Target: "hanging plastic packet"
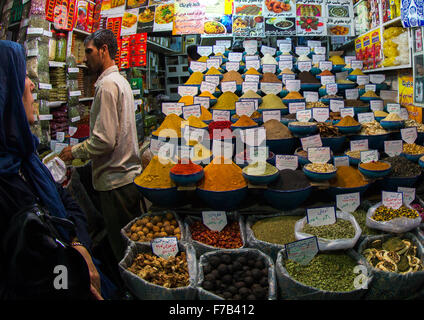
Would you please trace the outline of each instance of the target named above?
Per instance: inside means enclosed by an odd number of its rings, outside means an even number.
[[[60,184],[64,182],[66,178],[67,168],[66,169],[66,164],[59,158],[57,153],[53,152],[44,157],[42,161],[48,169],[52,175],[55,182]]]

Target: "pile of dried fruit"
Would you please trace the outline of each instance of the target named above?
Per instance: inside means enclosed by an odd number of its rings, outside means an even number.
[[[179,241],[181,238],[181,231],[177,221],[172,213],[169,212],[164,215],[156,215],[146,216],[140,219],[136,220],[130,228],[130,231],[126,233],[130,239],[134,241],[147,242],[159,237],[166,237],[175,236]]]

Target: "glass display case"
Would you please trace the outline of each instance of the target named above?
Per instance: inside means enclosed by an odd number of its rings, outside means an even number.
[[[424,107],[424,58],[423,41],[424,27],[418,27],[412,29],[413,37],[413,57],[414,91],[414,104],[418,106]]]

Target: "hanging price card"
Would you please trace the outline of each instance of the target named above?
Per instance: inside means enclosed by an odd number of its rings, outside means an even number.
[[[400,113],[400,117],[404,120],[408,120],[409,118],[409,114],[407,109],[405,108],[401,108]]]
[[[348,73],[347,71],[343,71],[345,72],[340,72],[336,73],[336,81],[342,80],[346,80],[347,79]]]
[[[214,110],[212,110],[212,117],[213,121],[230,121],[230,111]]]
[[[168,115],[172,113],[178,115],[179,117],[182,113],[182,108],[184,105],[184,103],[172,102],[163,102],[162,105],[162,112],[166,115]]]
[[[75,138],[70,138],[70,146],[73,146],[78,144],[79,142],[79,140]]]
[[[400,114],[400,110],[401,110],[400,104],[396,103],[390,103],[386,105],[387,112],[390,113],[396,113]]]
[[[374,84],[366,84],[365,87],[365,92],[370,91],[376,92],[376,85]],[[382,101],[380,100],[373,100],[376,101]]]
[[[307,149],[308,159],[308,160],[312,162],[313,163],[329,163],[327,162],[331,159],[331,155],[330,148],[328,147],[310,147]]]
[[[79,68],[68,68],[68,73],[79,73]]]
[[[171,143],[168,143],[162,140],[155,139],[151,139],[150,142],[150,151],[151,151],[153,155],[159,155],[164,158],[169,158],[173,157],[175,148],[175,145]]]
[[[279,50],[283,53],[289,53],[291,50],[291,43],[280,43],[279,46]]]
[[[260,61],[258,60],[247,60],[245,64],[246,64],[246,69],[248,69],[252,68],[256,70],[258,70],[260,67]]]
[[[299,80],[286,80],[285,87],[286,85],[286,90],[290,92],[295,91],[299,91],[301,87],[301,81]]]
[[[370,77],[370,82],[376,84],[380,84],[384,82],[385,80],[385,75],[383,74],[371,74]]]
[[[178,253],[178,242],[176,237],[163,237],[161,238],[156,238],[151,241],[151,245],[152,251],[155,255],[164,259],[167,259],[171,257],[175,257]]]
[[[345,56],[344,58],[346,65],[352,64],[351,63],[351,61],[356,60],[356,56]]]
[[[321,41],[309,40],[307,41],[307,45],[310,49],[311,48],[321,47]]]
[[[325,55],[326,53],[326,47],[324,47],[318,46],[320,47],[315,47],[314,50],[315,54],[318,55]]]
[[[256,61],[260,61],[260,59],[258,55],[246,55],[244,59],[246,60],[244,61],[253,61],[251,60],[255,61],[258,60]]]
[[[184,96],[194,96],[198,94],[199,89],[197,86],[181,85],[182,86],[178,86],[178,93],[181,97]]]
[[[333,67],[333,63],[330,61],[320,61],[319,64],[319,70],[320,68],[322,72],[323,71],[326,70],[331,71]]]
[[[310,71],[312,67],[312,62],[310,61],[301,61],[299,62],[298,63],[298,68],[300,72],[305,71]]]
[[[239,62],[243,59],[242,58],[243,53],[239,52],[230,52],[228,55],[228,60],[230,61]]]
[[[242,84],[242,92],[244,93],[248,91],[249,90],[253,90],[251,91],[257,92],[258,90],[258,82],[250,81],[244,81]]]
[[[397,156],[401,154],[403,151],[403,144],[402,140],[395,140],[387,141],[388,140],[384,141],[384,152],[391,157]]]
[[[262,111],[262,115],[263,121],[264,123],[270,120],[274,119],[278,121],[281,121],[281,112],[280,110],[276,110],[274,111]]]
[[[256,82],[258,83],[260,79],[259,76],[260,75],[245,75],[245,77],[244,81],[247,82]]]
[[[240,68],[240,63],[238,62],[228,62],[230,61],[226,62],[226,63],[225,67],[227,71],[238,71]]]
[[[253,46],[249,46],[245,47],[245,53],[248,55],[253,55],[257,53],[257,47]]]
[[[63,132],[56,132],[56,140],[59,142],[63,142],[65,138],[65,133]]]
[[[361,123],[365,123],[374,121],[375,117],[373,112],[367,112],[363,113],[358,113],[357,118],[358,116],[358,121]]]
[[[330,99],[330,110],[334,112],[340,112],[340,110],[344,108],[344,102],[345,101],[341,100]]]
[[[319,251],[318,242],[315,236],[285,244],[285,251],[287,255],[287,259],[292,260],[302,265],[307,265],[315,256]]]
[[[261,91],[265,93],[266,94],[273,94],[278,95],[282,90],[283,89],[282,84],[281,82],[276,83],[272,82],[261,82]]]
[[[360,158],[362,163],[367,163],[375,161],[378,161],[379,157],[378,152],[377,150],[368,150],[366,151],[361,151],[360,154]]]
[[[397,191],[402,193],[403,195],[403,202],[407,205],[409,205],[415,200],[416,190],[415,188],[402,187],[398,187]]]
[[[335,83],[335,76],[321,76],[321,83],[322,85],[326,85],[330,84]]]
[[[211,93],[214,93],[216,89],[216,84],[210,82],[204,81],[203,80],[200,87],[200,91],[202,92],[207,91]]]
[[[220,81],[220,80],[219,76],[215,75],[205,75],[205,81],[208,82],[215,84],[217,86],[219,85]]]
[[[237,89],[237,86],[236,81],[224,81],[226,82],[221,82],[221,89],[223,93],[226,92],[230,92],[234,93]]]
[[[336,83],[327,83],[325,86],[327,94],[330,95],[336,95],[338,91],[338,87]]]
[[[227,224],[227,216],[225,211],[204,211],[203,210],[202,215],[203,224],[207,226],[210,230],[220,232]]]
[[[207,68],[207,66],[206,62],[191,61],[190,65],[190,69],[194,72],[199,72],[203,73]]]
[[[359,140],[351,140],[350,143],[350,151],[361,151],[368,150],[368,140],[366,139],[363,139]]]
[[[358,75],[357,77],[357,81],[356,81],[358,85],[365,85],[369,83],[369,76],[367,75]]]
[[[397,210],[398,209],[402,206],[403,202],[403,194],[400,192],[394,192],[382,191],[382,202],[384,206]]]
[[[381,100],[371,100],[370,103],[370,107],[371,111],[375,112],[376,111],[383,111],[384,107],[383,101]]]
[[[330,207],[308,208],[306,212],[307,213],[306,217],[309,224],[313,226],[319,226],[333,224],[336,222],[336,211],[334,206]]]
[[[292,55],[288,54],[286,55],[280,55],[279,57],[279,61],[289,61],[293,62],[293,58]]]
[[[301,137],[301,141],[302,149],[307,151],[308,148],[313,147],[320,147],[322,146],[322,142],[321,138],[319,134],[311,136],[302,138]]]
[[[345,96],[347,100],[357,100],[359,97],[359,90],[357,89],[346,89],[345,92]]]
[[[224,54],[226,50],[225,46],[221,45],[213,45],[213,52],[215,55],[219,53]]]
[[[363,68],[363,61],[357,60],[352,60],[351,63],[351,67],[354,69],[358,69],[362,70]]]
[[[191,115],[194,115],[196,117],[200,117],[201,113],[201,109],[199,104],[195,104],[197,105],[185,106],[183,108],[183,117],[186,121]]]
[[[53,119],[53,115],[51,114],[40,114],[39,116],[39,120],[42,121],[54,120]]]
[[[321,54],[316,54],[312,56],[312,63],[315,64],[313,65],[318,64],[325,61],[326,57],[325,55]],[[322,70],[321,67],[320,69]],[[331,70],[330,68],[329,70]]]
[[[255,98],[243,98],[238,100],[241,102],[249,102],[249,101],[254,103],[255,109],[256,110],[258,109],[259,101],[259,99]]]
[[[249,47],[253,47],[257,48],[258,46],[258,41],[256,40],[244,40],[243,42],[243,46],[244,48]]]
[[[262,65],[262,73],[271,73],[275,74],[276,72],[277,65],[273,64],[266,64]]]
[[[283,84],[287,84],[285,83],[289,80],[295,80],[295,75],[293,74],[283,74],[282,76],[282,80]]]
[[[304,91],[303,93],[304,99],[305,97],[306,102],[316,102],[320,99],[319,98],[318,92],[308,91]]]
[[[354,117],[354,108],[342,108],[341,110],[340,108],[340,113],[342,118],[348,116]]]
[[[411,144],[415,142],[417,138],[417,128],[415,127],[408,127],[410,128],[406,128],[400,129],[401,133],[402,140],[409,144]]]
[[[54,152],[58,154],[60,154],[63,149],[69,146],[67,143],[61,143],[57,142],[55,145]]]
[[[275,162],[276,160],[276,166],[278,170],[282,170],[287,169],[296,170],[298,166],[298,156],[294,155],[276,155]]]
[[[226,48],[230,48],[232,44],[231,40],[216,40],[215,44],[218,46],[224,46]]]
[[[213,50],[213,47],[211,46],[198,46],[197,49],[197,53],[201,56],[205,56],[207,57],[212,54]]]
[[[280,58],[279,65],[279,69],[282,70],[287,69],[291,70],[293,67],[293,61],[291,60],[281,60]]]
[[[300,102],[298,103],[289,103],[289,113],[296,113],[300,111],[304,111],[306,109],[306,105],[305,102]],[[309,114],[309,112],[304,114],[299,114],[300,117],[307,117]],[[309,117],[307,121],[309,121],[310,117]]]
[[[295,47],[295,53],[300,56],[303,55],[308,55],[310,52],[310,48],[308,47]]]
[[[337,156],[333,157],[334,166],[336,167],[345,166],[349,166],[349,157],[347,156]]]
[[[267,54],[271,54],[269,55],[274,56],[276,52],[276,48],[271,47],[262,45],[261,47],[261,51],[264,55]]]
[[[399,100],[398,99],[398,90],[380,90],[380,98],[384,100],[395,101]]]
[[[313,114],[313,118],[318,122],[325,122],[329,117],[329,109],[327,108],[312,108]]]
[[[50,90],[52,89],[52,85],[47,83],[39,83],[39,89]]]
[[[78,128],[76,127],[69,126],[68,130],[69,136],[73,137],[72,136],[74,135]]]
[[[355,193],[339,194],[336,196],[336,200],[337,206],[342,212],[352,213],[353,212],[359,207],[360,203],[360,194],[361,193],[357,192]]]
[[[197,96],[195,97],[194,98],[194,104],[199,104],[204,107],[204,108],[209,109],[210,105],[210,98],[208,97],[201,97]]]
[[[217,69],[221,68],[220,67],[220,60],[218,59],[209,59],[206,61],[207,65],[207,69],[209,69],[213,67]]]
[[[249,117],[250,117],[255,110],[255,106],[254,102],[246,101],[241,102],[237,101],[235,104],[236,114],[240,116],[245,115]]]
[[[312,115],[312,111],[310,110],[301,110],[296,112],[296,120],[300,122],[307,122],[311,119]]]

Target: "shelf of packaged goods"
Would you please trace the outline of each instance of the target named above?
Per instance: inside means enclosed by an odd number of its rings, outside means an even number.
[[[94,97],[82,97],[84,98],[80,98],[79,101],[82,102],[86,101],[90,101],[94,100]]]
[[[393,24],[395,24],[399,22],[400,22],[401,25],[401,17],[397,17],[397,18],[390,20],[382,24],[384,25],[381,26],[385,27],[389,26]]]
[[[412,68],[412,65],[410,64],[406,65],[396,66],[388,67],[384,67],[373,69],[367,70],[363,70],[363,73],[383,72],[385,71],[396,70],[407,69]]]
[[[175,54],[179,52],[173,50],[168,47],[163,46],[150,40],[147,40],[147,49],[149,50],[158,52],[166,54]]]
[[[74,27],[73,32],[84,35],[90,35],[91,33],[81,30],[80,30],[76,28],[75,29]]]

